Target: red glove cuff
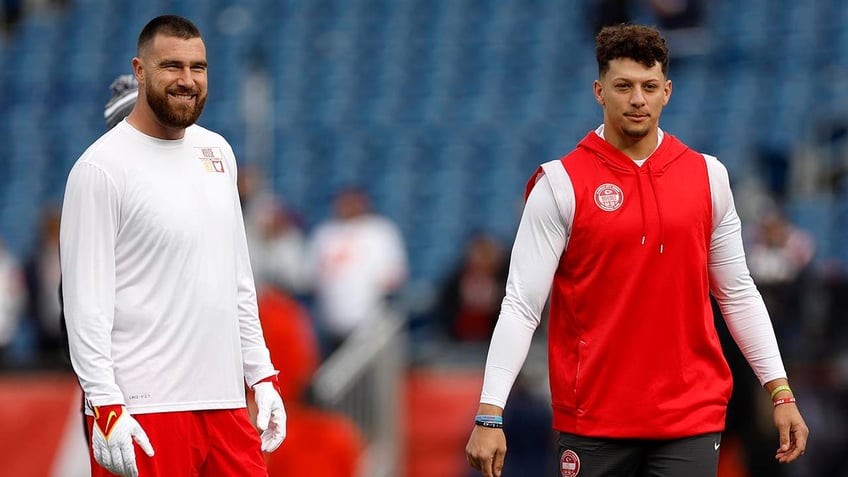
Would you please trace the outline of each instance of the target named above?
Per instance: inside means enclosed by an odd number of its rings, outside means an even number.
[[[278,379],[276,374],[275,374],[260,380],[260,381],[254,384],[254,389],[257,384],[265,382],[269,382],[271,383],[278,394],[282,394],[280,388]]]
[[[114,427],[124,412],[124,405],[104,405],[106,406],[93,407],[94,417],[94,422],[104,436],[104,437],[108,438]]]

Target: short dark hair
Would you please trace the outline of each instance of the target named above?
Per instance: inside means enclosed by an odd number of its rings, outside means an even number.
[[[656,63],[660,63],[663,74],[667,76],[669,61],[669,51],[665,40],[657,29],[649,26],[626,24],[620,24],[604,27],[596,37],[596,55],[599,72],[599,76],[603,76],[609,69],[610,61],[624,58],[631,59],[649,68],[653,67]]]
[[[140,56],[143,50],[154,38],[158,34],[185,39],[189,39],[201,37],[200,31],[196,25],[189,20],[183,17],[175,15],[161,15],[150,20],[145,26],[139,34],[137,45],[137,54]]]

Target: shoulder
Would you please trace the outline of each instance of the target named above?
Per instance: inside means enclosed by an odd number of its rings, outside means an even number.
[[[225,147],[229,150],[232,149],[229,143],[224,136],[219,133],[206,128],[197,124],[189,126],[186,130],[186,138],[189,143],[193,145],[203,145],[215,147]]]
[[[715,156],[704,153],[698,154],[702,157],[711,180],[721,180],[724,182],[729,182],[728,171],[725,165]]]
[[[78,170],[84,167],[92,167],[107,172],[113,173],[122,166],[127,144],[127,139],[117,127],[111,129],[102,135],[90,145],[86,149],[80,156],[72,167],[72,171]]]
[[[378,233],[387,234],[395,234],[399,229],[395,223],[387,217],[376,214],[371,214],[368,216],[363,218],[362,224]]]

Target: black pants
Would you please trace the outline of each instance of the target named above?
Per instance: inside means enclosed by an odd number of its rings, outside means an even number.
[[[572,434],[559,433],[559,468],[555,476],[564,477],[716,477],[721,439],[721,433],[712,433],[671,440],[616,439],[585,437]]]

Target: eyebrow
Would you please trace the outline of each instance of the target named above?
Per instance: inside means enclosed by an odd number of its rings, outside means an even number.
[[[171,59],[162,59],[157,65],[161,67],[170,66],[181,66],[185,64],[185,62],[179,60]],[[204,67],[208,67],[207,61],[199,61],[189,62],[189,67],[195,67],[199,66]]]

